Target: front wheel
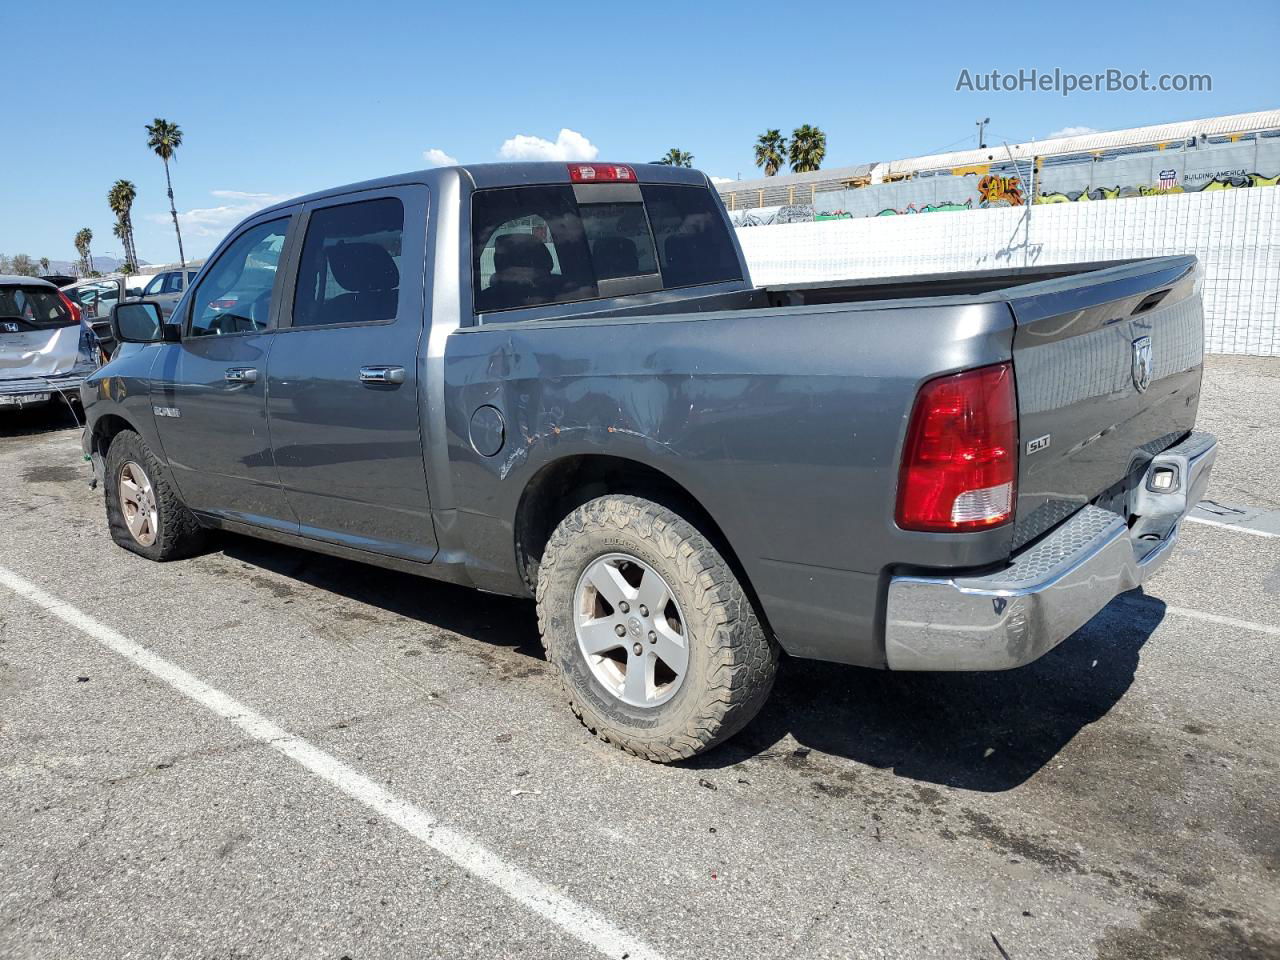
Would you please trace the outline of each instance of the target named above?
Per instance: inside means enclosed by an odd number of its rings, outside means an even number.
[[[162,465],[137,433],[126,429],[113,438],[106,457],[104,490],[109,528],[113,539],[118,545],[155,561],[164,561],[188,556],[198,551],[204,543],[205,533],[181,499]]]
[[[588,502],[567,516],[551,535],[539,568],[536,602],[544,647],[577,716],[598,736],[644,758],[664,763],[690,757],[728,739],[754,717],[769,695],[777,669],[778,647],[766,634],[742,586],[718,550],[691,524],[664,506],[633,496],[610,495]]]

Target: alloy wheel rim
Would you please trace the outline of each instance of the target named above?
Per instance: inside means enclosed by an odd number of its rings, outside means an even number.
[[[574,594],[574,626],[579,647],[596,680],[617,699],[633,707],[652,708],[667,702],[679,689],[688,670],[689,648],[687,624],[672,588],[656,570],[636,557],[623,553],[611,553],[592,560],[580,578]]]
[[[142,546],[150,546],[155,543],[158,531],[158,511],[154,489],[147,475],[136,462],[128,461],[121,467],[119,478],[119,490],[121,506],[126,525],[132,537]]]

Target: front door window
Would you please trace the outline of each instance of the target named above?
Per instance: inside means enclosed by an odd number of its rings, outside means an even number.
[[[284,217],[250,227],[226,248],[194,292],[188,336],[198,337],[262,331],[269,326],[272,295],[290,219]]]

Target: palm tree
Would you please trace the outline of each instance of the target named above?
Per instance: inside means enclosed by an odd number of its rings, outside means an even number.
[[[75,234],[74,241],[75,247],[80,256],[80,268],[83,276],[90,276],[93,272],[93,265],[90,247],[93,236],[92,230],[86,226]]]
[[[185,258],[169,169],[169,161],[174,158],[176,151],[182,144],[183,135],[179,126],[161,118],[156,118],[153,123],[146,126],[148,134],[148,145],[164,162],[172,218],[177,236],[181,268],[185,274]]]
[[[778,129],[769,129],[758,138],[755,147],[755,162],[758,167],[762,167],[766,176],[775,176],[786,161],[787,143]]]
[[[119,270],[126,274],[131,274],[135,272],[132,266],[128,245],[127,233],[121,221],[117,220],[113,226],[113,235],[121,240],[124,250],[124,258]]]
[[[681,150],[677,147],[673,147],[660,159],[656,163],[663,165],[667,165],[683,167],[691,167],[694,158],[692,154]]]
[[[114,232],[122,241],[124,245],[126,265],[125,272],[130,273],[135,272],[138,262],[131,220],[131,208],[136,196],[136,188],[132,182],[123,179],[115,181],[107,196],[108,204],[116,216],[117,220]]]
[[[817,171],[820,167],[826,153],[826,134],[818,128],[805,124],[793,130],[789,151],[791,170],[796,173]]]
[[[49,257],[44,257],[42,256],[39,261],[42,274],[49,274],[50,262]]]

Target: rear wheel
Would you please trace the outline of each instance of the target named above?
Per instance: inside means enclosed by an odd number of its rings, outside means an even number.
[[[767,699],[778,665],[777,645],[766,635],[743,588],[722,555],[696,528],[667,508],[639,497],[611,495],[588,502],[565,518],[551,536],[539,567],[538,612],[544,647],[576,714],[599,737],[639,756],[664,763],[690,757],[726,740],[749,722]]]
[[[113,539],[118,545],[153,560],[164,561],[188,556],[198,551],[204,544],[205,532],[180,498],[163,467],[137,433],[126,429],[113,438],[106,457],[104,490],[109,528]]]

